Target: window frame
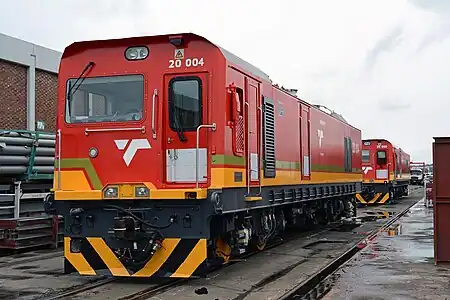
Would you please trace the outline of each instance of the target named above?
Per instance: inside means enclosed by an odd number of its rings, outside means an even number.
[[[198,127],[203,124],[203,82],[201,78],[197,76],[177,76],[172,78],[171,78],[168,84],[168,118],[169,126],[172,131],[177,132],[177,129],[173,125],[173,99],[174,95],[173,90],[173,84],[178,81],[197,81],[198,85],[198,91],[199,111],[200,115],[198,123],[195,127],[188,127],[182,126],[183,132],[189,132],[196,131]]]
[[[139,124],[144,122],[147,118],[146,113],[147,95],[146,76],[142,73],[131,73],[129,74],[111,74],[102,76],[82,77],[77,84],[78,84],[82,81],[89,79],[104,78],[125,77],[134,76],[138,76],[142,77],[142,83],[143,87],[142,94],[142,115],[141,119],[137,120],[126,120],[108,121],[94,122],[90,121],[82,122],[68,122],[68,109],[68,105],[67,98],[69,90],[69,81],[73,80],[75,82],[78,77],[72,77],[67,79],[65,85],[64,102],[63,100],[64,110],[63,119],[65,124],[70,127],[73,126],[80,126],[84,127],[88,124],[94,126],[104,126],[104,124],[111,124],[124,123],[128,124],[130,123],[135,124]],[[105,103],[107,107],[110,101],[109,101],[105,98]],[[87,107],[89,104],[87,100]]]
[[[382,164],[387,164],[388,162],[388,152],[385,150],[377,150],[376,158],[377,164],[380,164],[380,160],[382,160],[385,162]],[[380,158],[379,155],[380,152],[382,152],[386,155],[385,156],[384,158]]]
[[[361,152],[361,158],[362,162],[366,163],[370,163],[370,152],[371,154],[370,150],[364,149],[362,149]],[[366,150],[367,152],[367,160],[364,160],[364,156],[365,158],[364,153]]]

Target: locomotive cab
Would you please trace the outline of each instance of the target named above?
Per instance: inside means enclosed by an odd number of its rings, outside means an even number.
[[[394,199],[408,194],[408,187],[409,174],[408,170],[409,160],[409,155],[405,153],[400,149],[392,145],[389,141],[381,139],[374,139],[372,140],[363,140],[362,155],[363,185],[361,194],[357,195],[357,199],[363,204],[373,204],[378,203],[383,204]]]

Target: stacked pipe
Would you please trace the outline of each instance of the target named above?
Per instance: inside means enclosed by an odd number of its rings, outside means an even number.
[[[53,176],[54,166],[55,144],[56,140],[55,134],[49,133],[43,133],[30,131],[8,130],[0,130],[0,177],[5,178],[12,178],[19,180],[39,179],[41,177],[50,178]]]

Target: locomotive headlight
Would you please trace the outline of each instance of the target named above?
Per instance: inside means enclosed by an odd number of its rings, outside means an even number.
[[[143,186],[138,186],[140,187],[135,187],[135,196],[138,197],[148,197],[149,195],[149,189],[147,187]]]
[[[118,195],[118,187],[108,187],[104,192],[104,197],[107,198],[116,198]]]
[[[149,53],[149,49],[147,47],[143,46],[138,46],[140,47],[131,47],[127,48],[125,52],[125,56],[127,60],[142,60],[147,58]]]
[[[89,149],[89,155],[91,158],[95,158],[98,154],[98,149],[97,149],[94,147],[93,147]]]

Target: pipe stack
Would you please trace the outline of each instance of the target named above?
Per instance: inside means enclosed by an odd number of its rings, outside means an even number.
[[[0,130],[0,177],[5,178],[13,178],[16,180],[51,179],[54,171],[54,161],[56,137],[53,133],[43,133],[31,131],[9,130]]]

